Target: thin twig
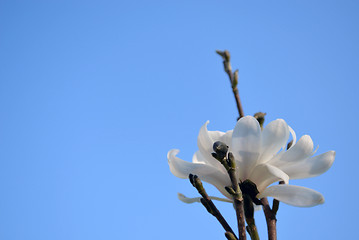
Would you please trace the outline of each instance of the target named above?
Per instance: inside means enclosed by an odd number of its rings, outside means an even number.
[[[263,209],[265,216],[267,224],[268,238],[268,240],[275,240],[277,239],[276,224],[276,217],[274,213],[270,207],[267,198],[263,198],[262,197],[261,202],[263,206]]]
[[[246,239],[246,232],[244,216],[244,203],[241,191],[239,187],[235,172],[235,166],[232,165],[228,170],[228,173],[230,177],[232,185],[233,191],[234,189],[235,194],[233,195],[234,205],[236,212],[237,220],[238,230],[239,236],[238,234],[239,239],[244,240]],[[232,157],[231,153],[227,154]]]
[[[273,199],[272,207],[272,211],[274,215],[276,215],[279,209],[279,203],[281,202],[276,199]]]
[[[224,69],[228,76],[230,81],[232,90],[236,101],[236,105],[239,113],[239,118],[245,117],[244,116],[244,114],[243,109],[239,95],[237,86],[238,82],[238,70],[236,70],[233,74],[232,69],[230,62],[230,55],[229,51],[225,50],[226,51],[221,51],[217,50],[216,52],[223,58]]]
[[[272,207],[272,211],[274,215],[276,215],[278,210],[279,210],[279,203],[281,202],[276,199],[273,199]],[[284,181],[280,181],[279,184],[284,184]]]
[[[206,208],[208,212],[212,214],[219,222],[225,230],[227,232],[229,232],[238,240],[238,239],[235,235],[232,229],[222,215],[206,192],[201,181],[198,177],[198,176],[190,174],[189,177],[190,181],[192,184],[197,190],[202,197],[201,202]]]

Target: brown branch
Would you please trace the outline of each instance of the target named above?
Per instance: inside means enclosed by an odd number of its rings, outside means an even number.
[[[276,215],[278,210],[279,210],[279,203],[281,202],[276,199],[273,199],[272,207],[272,211],[274,215]],[[283,184],[285,183],[284,181],[280,181],[279,184]]]
[[[238,230],[239,236],[238,234],[239,239],[244,240],[246,240],[246,232],[244,216],[244,203],[242,193],[239,187],[235,172],[235,163],[234,158],[232,153],[228,153],[228,162],[229,164],[228,173],[230,177],[233,189],[235,194],[233,194],[234,206],[236,211],[237,221]]]
[[[270,207],[267,198],[262,198],[261,201],[267,224],[268,238],[268,240],[275,240],[277,239],[276,224],[277,221],[276,216]]]
[[[217,50],[216,52],[223,58],[224,69],[228,76],[230,81],[232,90],[236,101],[236,105],[239,113],[239,118],[245,117],[244,116],[244,114],[243,109],[239,95],[237,86],[238,84],[238,70],[236,70],[233,74],[232,69],[230,62],[230,55],[229,51],[225,50],[226,51],[221,51]]]
[[[189,177],[190,181],[195,188],[196,188],[198,192],[202,197],[201,202],[205,207],[209,213],[213,215],[219,222],[225,230],[225,231],[230,233],[238,240],[238,239],[235,235],[232,229],[222,215],[206,192],[201,181],[198,177],[198,176],[190,174]]]
[[[238,181],[236,175],[236,171],[235,173],[236,168],[234,156],[231,152],[228,152],[228,146],[222,142],[218,141],[213,144],[214,153],[211,155],[218,160],[224,167],[227,171],[229,175],[232,185],[231,187],[228,186],[224,188],[233,196],[234,207],[236,211],[238,230],[239,234],[238,236],[240,240],[246,240],[246,232],[244,216],[244,206],[242,193],[239,187]]]
[[[279,209],[279,203],[281,202],[276,199],[273,199],[272,207],[272,211],[274,215],[276,215]]]
[[[238,198],[234,198],[234,204],[236,212],[238,229],[239,237],[240,240],[246,240],[246,232],[244,216],[243,200],[239,200]]]

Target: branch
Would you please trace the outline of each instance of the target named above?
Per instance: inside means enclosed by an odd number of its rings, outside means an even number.
[[[191,183],[198,191],[198,192],[202,197],[201,202],[205,207],[209,213],[213,215],[219,222],[225,230],[225,231],[230,233],[234,236],[236,240],[238,240],[233,231],[227,222],[214,204],[211,199],[206,192],[201,181],[198,177],[198,176],[190,174],[189,177]]]
[[[232,90],[236,101],[237,108],[239,113],[239,118],[237,119],[244,117],[244,114],[243,109],[239,95],[237,86],[238,84],[238,70],[236,70],[233,74],[232,69],[230,62],[230,55],[229,51],[225,50],[226,51],[221,51],[217,50],[216,52],[223,58],[224,69],[228,76],[230,81]]]
[[[263,206],[263,209],[265,216],[267,224],[268,238],[268,240],[275,240],[277,239],[276,226],[276,216],[275,214],[270,207],[268,202],[267,198],[263,198],[262,197],[261,202]]]
[[[234,207],[236,211],[238,230],[239,234],[238,236],[240,240],[246,240],[246,232],[244,216],[244,206],[242,193],[239,187],[238,181],[236,175],[236,169],[234,155],[230,152],[228,152],[228,146],[222,142],[218,141],[213,144],[214,153],[211,155],[220,162],[228,172],[232,185],[233,186],[224,188],[233,196]]]
[[[237,177],[236,179],[235,166],[235,162],[233,154],[230,151],[228,154],[227,161],[229,166],[228,170],[227,170],[231,180],[232,186],[233,189],[235,194],[231,195],[233,196],[234,204],[236,212],[238,229],[239,235],[239,239],[244,240],[246,240],[246,232],[244,216],[244,203],[242,193],[239,187]]]

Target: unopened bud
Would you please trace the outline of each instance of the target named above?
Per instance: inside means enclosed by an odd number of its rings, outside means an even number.
[[[224,159],[226,157],[228,150],[228,146],[224,143],[220,141],[218,141],[213,144],[213,150],[215,151],[216,155],[215,159]]]
[[[224,53],[224,57],[225,61],[229,62],[230,60],[230,54],[228,50],[225,50]]]
[[[194,185],[194,186],[198,191],[202,191],[204,190],[203,185],[200,179],[197,175],[194,175],[193,179]]]
[[[230,60],[230,54],[228,50],[223,51],[217,50],[216,49],[216,53],[220,55],[223,59],[224,61],[229,62]]]
[[[194,175],[193,174],[189,174],[189,179],[191,184],[194,186],[194,182],[193,179]]]
[[[287,145],[287,151],[293,144],[293,140],[291,140]]]
[[[233,89],[235,89],[237,87],[238,81],[238,70],[236,70],[233,75],[232,88]]]
[[[229,240],[237,240],[237,239],[234,235],[234,234],[230,232],[226,232],[225,235],[225,237]]]
[[[266,113],[260,112],[258,112],[254,114],[254,116],[257,120],[259,123],[261,128],[263,128],[263,126],[265,118]]]
[[[234,195],[236,194],[233,188],[229,186],[226,186],[225,189],[229,194]]]

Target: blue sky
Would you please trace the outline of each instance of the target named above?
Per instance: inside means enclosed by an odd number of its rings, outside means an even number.
[[[356,178],[359,166],[357,152],[358,119],[359,15],[359,3],[355,1],[167,1],[13,1],[1,0],[0,8],[0,239],[18,240],[141,239],[224,239],[221,227],[199,204],[186,205],[176,199],[177,191],[193,197],[198,195],[187,181],[175,178],[169,171],[166,156],[168,149],[177,148],[181,150],[179,157],[189,160],[197,148],[196,140],[199,129],[205,121],[210,120],[209,129],[225,131],[233,128],[237,114],[233,97],[219,56],[215,54],[215,49],[229,49],[232,55],[232,66],[239,69],[239,90],[245,114],[251,115],[259,111],[267,112],[267,122],[282,117],[296,131],[297,135],[310,134],[320,153],[336,149],[337,157],[332,168],[326,174],[310,179],[293,181],[293,184],[309,187],[321,192],[326,198],[326,204],[312,208],[297,208],[281,204],[278,216],[278,239],[342,239],[355,237],[358,210]],[[232,225],[236,222],[231,204],[220,203],[219,207]],[[262,239],[266,239],[264,218],[262,212],[256,212],[256,220]],[[216,190],[208,186],[208,191],[217,195]]]

